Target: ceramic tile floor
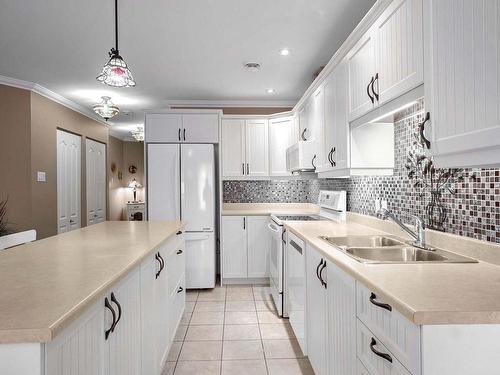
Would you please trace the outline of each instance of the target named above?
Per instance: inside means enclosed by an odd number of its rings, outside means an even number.
[[[186,297],[186,309],[171,349],[162,375],[292,375],[313,375],[314,373],[307,358],[304,358],[287,319],[282,319],[278,317],[270,295],[269,286],[234,286],[220,287],[210,290],[188,291]]]

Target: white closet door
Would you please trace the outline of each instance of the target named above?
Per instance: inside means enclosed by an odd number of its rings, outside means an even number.
[[[57,134],[57,204],[58,210],[58,234],[81,227],[81,137],[58,129]]]
[[[106,148],[105,144],[88,139],[86,141],[86,175],[87,197],[87,225],[95,224],[106,220]]]

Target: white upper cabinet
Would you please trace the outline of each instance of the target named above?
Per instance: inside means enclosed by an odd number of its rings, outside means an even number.
[[[310,133],[310,138],[307,139],[315,142],[316,148],[315,146],[316,151],[314,165],[317,167],[323,164],[323,146],[324,148],[323,139],[324,117],[324,91],[323,87],[319,87],[313,94],[310,103],[309,129]]]
[[[375,24],[376,56],[375,89],[378,96],[378,103],[383,104],[420,85],[423,81],[423,35],[422,0],[394,0],[379,18]]]
[[[425,105],[430,114],[430,120],[425,124],[427,137],[431,142],[430,147],[437,167],[455,167],[496,166],[500,165],[500,2],[496,0],[424,0],[425,26]]]
[[[294,136],[294,127],[295,123],[294,118],[290,117],[282,118],[271,119],[269,122],[269,176],[289,176],[292,174],[287,171],[286,162],[286,149],[297,141]]]
[[[309,138],[310,133],[308,133],[308,128],[307,130],[308,122],[308,105],[306,104],[305,106],[298,111],[297,118],[298,119],[299,139],[303,141],[308,140]]]
[[[218,143],[219,123],[219,113],[147,113],[145,119],[145,142],[181,143],[183,142],[192,143]]]
[[[246,175],[251,176],[269,176],[268,151],[268,120],[247,120],[246,123],[246,166],[245,164]]]
[[[349,168],[349,125],[347,115],[348,107],[347,96],[348,92],[347,79],[347,64],[344,62],[337,66],[325,81],[324,88],[324,127],[323,131],[324,135],[323,152],[324,156],[322,165],[318,170],[319,173],[329,171],[344,169]]]
[[[223,177],[269,177],[268,119],[240,119],[226,118],[222,120],[222,138],[221,142],[222,164],[222,173]],[[285,160],[285,153],[282,158]]]
[[[360,39],[347,55],[349,70],[349,121],[355,120],[380,105],[392,100],[413,89],[423,83],[423,41],[422,0],[394,0],[373,25]]]
[[[180,142],[182,134],[182,115],[178,114],[160,113],[156,114],[152,113],[153,114],[146,114],[145,121],[145,142]]]
[[[219,114],[207,114],[203,113],[199,114],[192,113],[194,114],[183,114],[182,117],[183,123],[182,140],[183,142],[198,143],[218,143],[219,139]]]
[[[221,149],[222,165],[222,175],[228,177],[243,176],[245,173],[245,121],[238,119],[222,119],[222,130],[221,141],[222,145]]]
[[[372,86],[374,82],[375,70],[375,40],[373,31],[369,30],[350,51],[347,56],[349,71],[349,119],[352,120],[368,112],[374,108],[375,99],[372,90]]]

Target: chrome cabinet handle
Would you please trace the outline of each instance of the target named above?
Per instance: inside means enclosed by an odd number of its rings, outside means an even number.
[[[372,304],[378,307],[385,309],[389,311],[392,311],[392,307],[389,304],[383,303],[376,301],[376,295],[372,292],[369,299]]]
[[[186,130],[184,127],[183,132],[183,140],[186,141]]]
[[[181,235],[182,233],[182,231],[178,231],[177,230],[176,235]]]
[[[246,217],[243,217],[243,228],[245,231],[246,227]]]
[[[117,300],[113,292],[111,294],[111,302],[115,303],[118,308],[118,316],[111,329],[111,332],[114,332],[114,330],[121,318],[122,314],[122,309],[120,304]]]
[[[177,293],[180,293],[184,290],[183,287],[179,287],[179,290],[178,288]]]
[[[392,358],[389,354],[378,351],[375,347],[377,345],[377,341],[372,337],[371,339],[370,348],[373,353],[378,356],[386,360],[391,363],[393,362]]]
[[[316,270],[316,274],[317,278],[321,281],[321,279],[319,273],[319,269],[322,265],[323,264],[323,260],[322,258],[320,262],[317,266]]]
[[[368,84],[366,90],[367,90],[367,94],[369,97],[373,105],[374,103],[374,98],[370,93],[370,89],[372,86],[374,81],[374,77],[372,75],[371,80]]]
[[[332,151],[331,158],[332,167],[335,167],[336,166],[336,162],[333,158],[333,156],[336,152],[336,147],[333,147]]]
[[[305,135],[305,134],[307,130],[307,128],[304,128],[304,129],[301,134],[301,138],[303,141],[307,141],[307,139]]]
[[[159,253],[156,253],[155,255],[155,259],[157,260],[159,264],[159,268],[155,275],[155,277],[157,280],[161,272],[161,260],[159,258]]]
[[[242,163],[242,175],[245,175],[245,163]]]
[[[315,158],[316,160],[317,155],[315,154],[312,159],[311,163],[313,168],[316,169],[316,165],[314,164]]]
[[[109,301],[107,297],[105,299],[105,308],[109,309],[111,311],[112,315],[113,321],[110,328],[106,330],[105,331],[105,340],[107,340],[115,325],[116,319],[116,314]]]
[[[249,175],[249,163],[247,163],[246,166],[246,174]]]
[[[284,238],[285,232],[286,234],[286,229],[283,229],[283,230],[281,238],[283,243],[286,243],[286,240]]]
[[[176,254],[179,255],[183,253],[184,252],[180,249],[179,249]]]
[[[430,121],[430,112],[427,112],[424,121],[420,124],[419,125],[420,143],[428,149],[430,149],[431,143],[425,136],[424,132],[425,128],[425,124],[429,121]]]
[[[181,130],[179,127],[178,132],[178,140],[181,141]]]

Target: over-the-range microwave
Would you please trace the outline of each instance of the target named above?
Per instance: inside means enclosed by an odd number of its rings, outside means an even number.
[[[303,172],[314,172],[316,168],[316,164],[317,160],[315,146],[316,148],[316,143],[312,141],[300,141],[287,148],[286,155],[287,171],[294,173]]]

